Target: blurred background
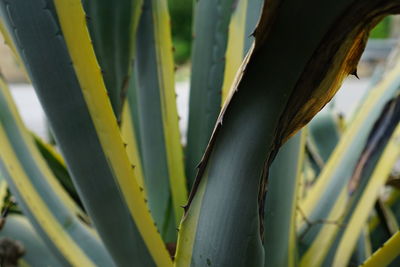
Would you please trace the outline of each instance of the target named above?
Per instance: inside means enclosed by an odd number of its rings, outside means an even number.
[[[350,118],[356,109],[359,101],[368,90],[371,79],[375,71],[384,64],[391,51],[398,42],[400,35],[400,16],[392,16],[386,18],[379,24],[375,28],[370,35],[370,39],[358,67],[358,73],[359,79],[354,76],[349,76],[346,80],[341,89],[330,103],[328,108],[332,108],[338,113],[342,114],[347,121]],[[180,123],[183,142],[185,141],[188,113],[189,84],[190,70],[190,61],[192,34],[192,22],[193,10],[192,1],[182,0],[169,0],[172,29],[172,35],[174,46],[174,50],[175,64],[177,65],[176,80],[176,84],[178,111],[181,118]],[[24,120],[28,127],[34,132],[40,136],[47,139],[48,135],[45,116],[34,91],[19,68],[12,56],[10,49],[5,45],[3,40],[0,38],[0,68],[10,85],[14,97]]]

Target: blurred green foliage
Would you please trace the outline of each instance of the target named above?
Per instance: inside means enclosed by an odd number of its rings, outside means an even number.
[[[192,34],[192,28],[193,6],[194,0],[168,0],[171,19],[172,29],[172,37],[175,50],[174,52],[174,56],[176,64],[181,65],[185,63],[189,60],[191,52]],[[370,33],[370,38],[375,38],[382,39],[390,37],[391,22],[391,18],[392,17],[388,16],[381,21]]]
[[[169,7],[171,19],[172,29],[172,37],[175,50],[174,55],[176,64],[183,64],[189,59],[191,51],[192,31],[192,24],[193,4],[193,0],[169,0]]]
[[[191,52],[192,34],[192,28],[193,6],[194,0],[168,0],[171,19],[172,29],[172,37],[175,50],[174,52],[174,56],[176,64],[181,65],[185,63],[189,60]],[[376,38],[381,39],[390,37],[391,18],[392,17],[388,16],[381,21],[370,33],[370,38]]]
[[[390,36],[391,21],[391,17],[389,16],[387,17],[386,17],[372,30],[370,34],[370,38],[379,39],[389,38]]]

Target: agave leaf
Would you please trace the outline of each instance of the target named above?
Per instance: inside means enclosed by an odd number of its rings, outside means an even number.
[[[215,14],[219,24],[213,25],[202,16],[200,12],[201,8],[206,8],[207,3],[199,3],[198,11],[198,15],[203,17],[195,22],[194,57],[201,52],[201,58],[193,59],[191,91],[190,96],[194,100],[191,100],[189,116],[188,145],[186,151],[186,172],[189,179],[189,186],[193,184],[197,166],[206,147],[208,138],[212,135],[212,127],[216,121],[219,108],[214,100],[216,98],[221,99],[221,105],[226,100],[236,75],[245,56],[249,50],[254,39],[252,35],[260,15],[263,0],[236,0],[222,2],[221,10],[217,10]],[[216,31],[218,38],[212,39],[208,37],[204,36],[204,27],[212,27],[207,30]],[[214,50],[209,50],[206,54],[213,58],[204,60],[204,52],[207,51],[204,46],[196,47],[196,42],[202,45],[214,45]],[[229,32],[224,28],[226,21],[230,19]],[[222,61],[217,58],[223,51],[225,54]],[[203,97],[205,102],[198,102],[196,97]],[[223,83],[221,84],[221,69],[223,72]],[[208,77],[215,80],[200,80]],[[196,27],[199,28],[199,34],[196,34]],[[229,3],[232,7],[225,8]],[[227,38],[227,45],[225,38]]]
[[[137,82],[136,87],[137,107],[133,106],[135,102],[129,102],[133,118],[138,117],[139,123],[139,140],[144,172],[144,182],[149,199],[150,210],[160,230],[164,229],[169,222],[165,219],[169,203],[172,199],[174,216],[170,218],[175,221],[172,225],[178,225],[183,214],[182,207],[187,199],[186,181],[183,162],[183,153],[180,141],[174,86],[174,68],[167,1],[151,0],[145,0],[138,30],[137,43],[137,59],[135,67]],[[172,240],[167,241],[175,241],[175,236]],[[166,233],[162,232],[163,237]]]
[[[398,220],[400,224],[400,192],[398,189],[392,191],[390,196],[387,201],[386,204],[392,211],[396,216],[397,222]]]
[[[384,14],[396,11],[392,2],[358,1],[349,3],[348,1],[294,1],[266,1],[261,18],[255,32],[255,43],[242,65],[241,74],[237,78],[234,87],[219,117],[207,149],[199,166],[199,171],[186,208],[186,213],[181,226],[176,257],[178,265],[196,264],[200,265],[255,266],[263,265],[264,253],[261,240],[260,221],[263,201],[266,191],[268,168],[282,143],[304,126],[331,98],[336,92],[345,76],[353,72],[363,49],[368,31]]]
[[[221,103],[223,104],[228,95],[230,89],[234,80],[236,73],[239,68],[244,57],[246,52],[244,50],[244,39],[246,28],[246,17],[248,1],[246,0],[235,0],[234,7],[231,15],[230,24],[229,22],[228,41],[225,56],[225,65],[223,81]],[[248,35],[249,39],[253,37]]]
[[[323,110],[308,124],[309,130],[309,134],[307,139],[306,152],[311,166],[315,175],[311,182],[314,184],[317,177],[324,166],[336,145],[340,137],[341,133],[339,128],[339,124],[333,114],[332,110]]]
[[[311,189],[305,200],[300,206],[308,218],[315,208],[324,209],[328,211],[327,207],[334,203],[327,197],[321,195],[328,194],[333,197],[337,196],[351,176],[360,154],[361,154],[365,143],[372,128],[374,123],[378,117],[382,108],[388,100],[396,94],[399,82],[398,75],[400,71],[400,62],[395,62],[395,66],[389,66],[387,75],[376,86],[369,94],[363,103],[353,121],[346,130],[318,179],[316,184]],[[327,202],[331,202],[328,206],[324,206]],[[333,177],[342,177],[337,179]],[[323,199],[323,202],[317,201]],[[341,167],[346,166],[346,168]]]
[[[340,236],[343,229],[342,224],[346,224],[352,210],[359,205],[364,209],[364,218],[353,217],[356,222],[366,222],[368,213],[368,206],[363,206],[365,202],[360,200],[361,195],[363,195],[364,186],[370,181],[375,182],[377,186],[382,185],[388,176],[378,176],[381,179],[369,180],[373,168],[380,157],[383,149],[388,139],[397,124],[400,117],[397,113],[398,106],[395,101],[390,101],[383,109],[381,105],[374,106],[380,114],[375,123],[373,123],[373,112],[368,112],[363,108],[361,108],[362,116],[369,115],[363,123],[370,133],[363,136],[364,132],[360,132],[352,137],[346,132],[342,138],[348,140],[354,138],[350,148],[349,147],[340,154],[334,154],[339,150],[335,150],[332,158],[336,158],[336,162],[330,160],[325,168],[330,167],[340,161],[346,159],[346,165],[342,164],[340,169],[331,169],[332,171],[328,173],[323,170],[315,186],[318,186],[319,179],[324,179],[329,176],[330,184],[325,194],[322,194],[321,198],[317,200],[318,204],[313,212],[307,216],[308,221],[315,222],[322,222],[309,225],[303,229],[301,243],[303,254],[301,261],[301,265],[306,266],[318,266],[323,263],[331,266],[332,257],[332,253],[336,253],[334,248],[339,244],[335,244],[335,236]],[[351,237],[351,241],[346,237],[349,246],[342,253],[340,257],[342,261],[339,263],[333,262],[335,266],[344,266],[350,258],[362,226],[358,225],[348,233],[346,228],[347,235]],[[364,193],[368,195],[368,200],[372,200],[372,204],[377,197],[378,189],[372,186]],[[344,202],[340,201],[343,205],[342,207],[338,206],[339,201],[334,201],[338,196],[344,194],[346,199]],[[332,217],[331,213],[335,206],[342,212]],[[353,163],[349,159],[352,157],[357,157]],[[390,165],[387,171],[389,174],[393,165]],[[362,118],[357,118],[357,122],[362,121]],[[370,97],[376,97],[372,92]],[[352,129],[355,122],[348,129]],[[364,105],[369,103],[368,98]],[[307,215],[307,209],[303,211]],[[331,254],[327,253],[331,248]]]
[[[12,239],[17,241],[21,243],[24,249],[24,254],[22,260],[30,266],[61,266],[64,264],[58,260],[48,248],[45,243],[35,231],[32,226],[26,218],[20,215],[11,214],[7,216],[6,221],[3,227],[0,231],[0,237],[4,238],[4,237]]]
[[[369,229],[371,241],[371,246],[374,252],[378,249],[396,232],[400,229],[396,218],[396,214],[392,210],[393,207],[390,207],[389,202],[384,202],[380,197],[375,204],[375,215],[371,219],[369,225]]]
[[[86,12],[87,23],[95,51],[97,59],[101,68],[104,80],[113,108],[115,114],[118,119],[121,117],[122,108],[128,87],[131,62],[133,60],[136,31],[141,11],[143,0],[124,0],[114,2],[111,9],[109,1],[99,0],[84,0],[83,5]]]
[[[77,218],[77,211],[72,208],[72,201],[67,194],[58,183],[37,149],[32,137],[24,126],[5,84],[0,77],[0,164],[0,169],[19,205],[48,246],[64,265],[77,264],[81,263],[90,266],[101,264],[108,265],[113,263],[109,255],[93,230]]]
[[[62,158],[50,145],[46,143],[34,134],[32,134],[36,145],[42,156],[53,173],[62,186],[68,193],[73,200],[82,208],[82,204],[77,193],[70,176],[66,167],[65,163]]]
[[[62,199],[63,203],[67,205],[71,211],[77,215],[80,219],[90,225],[90,219],[87,215],[83,210],[82,204],[80,199],[73,184],[70,176],[67,169],[64,161],[61,155],[50,145],[46,143],[37,136],[31,133],[35,144],[42,157],[46,162],[53,174],[56,179],[52,179],[48,176],[43,176],[52,187],[52,190]]]
[[[230,19],[238,0],[203,0],[196,2],[194,18],[194,35],[192,53],[192,65],[190,86],[189,115],[187,142],[186,152],[185,150],[186,175],[190,185],[192,185],[196,174],[196,168],[206,147],[221,107],[221,97],[223,84],[225,64],[225,57],[228,40],[228,30]]]
[[[397,221],[396,216],[392,211],[389,206],[384,203],[381,198],[378,198],[374,205],[375,209],[375,211],[377,214],[387,236],[386,240],[390,238],[393,235],[399,230],[399,225]],[[395,155],[395,153],[391,154],[393,155],[388,155],[387,159],[384,160],[391,160],[388,162],[392,162]]]
[[[396,191],[391,191],[388,198],[385,202],[380,197],[375,204],[375,211],[371,217],[368,224],[369,233],[371,241],[371,248],[374,252],[380,247],[399,229],[395,214],[391,209],[395,210],[397,196]],[[393,226],[394,232],[391,231],[391,226]]]
[[[371,250],[371,246],[369,237],[369,233],[365,226],[361,231],[361,235],[359,237],[357,241],[356,247],[349,262],[349,266],[358,266],[362,264],[366,259],[370,257],[372,253]]]
[[[244,48],[243,55],[247,54],[250,49],[253,42],[254,41],[253,34],[256,28],[258,22],[260,18],[262,9],[264,2],[263,0],[244,0],[248,2],[247,3],[245,29],[244,43],[243,50]]]
[[[126,149],[130,162],[136,163],[135,168],[136,178],[139,185],[143,190],[144,197],[148,197],[145,189],[144,181],[143,172],[140,155],[139,154],[139,147],[137,144],[137,140],[136,135],[138,131],[135,129],[136,125],[133,120],[131,116],[132,116],[131,108],[128,102],[123,107],[121,131],[121,134],[126,145]]]
[[[312,142],[315,146],[319,155],[325,164],[328,161],[329,157],[338,143],[340,134],[338,126],[335,118],[331,110],[324,110],[319,113],[309,124],[309,135]]]
[[[8,194],[8,187],[6,182],[4,178],[0,172],[0,209],[3,214],[4,212],[5,207],[6,209],[5,203],[6,205],[6,198]]]
[[[131,125],[130,129],[134,131],[131,135],[136,138],[137,147],[138,151],[136,152],[141,159],[143,157],[140,142],[141,138],[140,133],[140,123],[138,107],[139,106],[138,99],[137,77],[135,76],[136,72],[135,67],[136,64],[132,64],[131,76],[128,89],[126,102],[124,106],[126,119],[123,118],[122,123],[122,127],[124,127],[124,122],[126,126],[129,124]],[[122,128],[122,132],[124,132],[124,128]]]
[[[306,151],[309,161],[309,163],[315,174],[315,176],[319,175],[320,172],[323,168],[325,164],[325,163],[318,151],[317,145],[315,143],[312,139],[313,138],[308,138],[306,147]]]
[[[76,0],[61,0],[51,1],[9,1],[3,0],[1,6],[2,13],[8,24],[16,30],[12,31],[13,39],[23,57],[33,84],[48,118],[58,144],[66,161],[73,180],[87,211],[104,243],[117,265],[123,266],[140,265],[171,265],[171,261],[150,215],[122,141],[119,128],[114,115],[88,33],[84,11],[80,1]]]
[[[130,162],[135,165],[136,178],[139,185],[143,192],[144,197],[147,198],[146,188],[145,187],[143,169],[142,161],[141,146],[137,144],[140,142],[139,119],[138,110],[137,93],[135,73],[132,68],[131,73],[131,77],[129,81],[129,85],[127,93],[127,97],[124,104],[123,109],[121,127],[121,134],[125,143],[126,149]],[[134,67],[134,64],[131,65]]]
[[[228,41],[225,59],[226,60],[225,65],[224,75],[222,91],[222,105],[228,95],[236,74],[240,67],[242,61],[249,50],[254,39],[251,33],[253,33],[262,8],[263,0],[236,0],[234,11],[232,12],[231,19],[229,26]]]
[[[19,68],[21,68],[26,78],[30,79],[29,78],[24,67],[23,62],[13,42],[8,29],[2,17],[0,15],[0,32],[3,37],[4,40],[6,45],[10,48],[15,59]]]
[[[399,231],[394,235],[379,249],[375,252],[374,252],[372,256],[366,260],[362,266],[367,267],[383,266],[387,266],[400,255],[400,249],[399,251],[400,243],[400,231]]]
[[[377,250],[384,245],[384,243],[390,239],[400,228],[399,226],[399,222],[398,218],[400,213],[394,209],[396,205],[389,207],[388,202],[384,202],[380,200],[375,204],[375,208],[379,216],[379,225],[376,226],[370,234],[371,238],[371,246],[373,247],[373,251]],[[400,265],[400,256],[397,256],[392,262],[389,266],[395,267]]]
[[[299,182],[298,197],[298,202],[301,202],[306,196],[309,190],[313,185],[314,184],[317,177],[317,174],[320,170],[320,166],[318,166],[314,160],[313,156],[310,155],[310,149],[309,151],[310,145],[309,139],[308,137],[306,142],[305,149],[305,156],[302,169],[301,178]],[[298,209],[297,217],[301,216],[302,215],[300,211]],[[302,129],[303,131],[307,132],[308,128],[309,127],[306,127]],[[297,222],[301,219],[297,218],[296,220]],[[322,165],[323,167],[323,162]]]
[[[341,228],[336,236],[336,241],[332,247],[329,257],[325,260],[325,264],[335,266],[342,266],[347,264],[356,245],[357,240],[362,232],[362,227],[367,221],[369,213],[373,208],[375,202],[379,195],[379,189],[383,186],[393,167],[397,159],[400,155],[400,144],[395,142],[400,136],[400,128],[398,126],[387,144],[386,136],[377,138],[382,138],[376,146],[381,146],[373,148],[374,144],[369,144],[368,148],[363,152],[363,157],[370,157],[363,165],[363,159],[359,162],[354,175],[350,181],[348,186],[351,196],[343,222],[347,227]],[[394,127],[387,127],[385,135],[393,131]],[[371,149],[375,150],[373,153],[378,155],[367,155]],[[382,152],[385,142],[388,147]],[[358,174],[359,168],[363,168],[362,173]],[[393,112],[400,114],[399,109]],[[398,124],[398,120],[394,122],[394,126]],[[360,175],[358,179],[357,175]],[[360,181],[354,181],[360,179]]]
[[[295,222],[298,187],[301,177],[301,171],[303,163],[304,151],[306,135],[303,130],[290,139],[281,148],[271,166],[270,171],[270,182],[268,186],[269,190],[266,199],[264,219],[264,234],[265,266],[295,266],[296,258],[296,231]]]

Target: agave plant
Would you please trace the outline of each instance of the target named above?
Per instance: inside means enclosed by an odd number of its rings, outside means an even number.
[[[278,0],[197,0],[194,9],[194,31],[187,144],[182,148],[175,97],[173,50],[167,0],[122,0],[113,2],[96,0],[0,0],[0,30],[32,84],[44,109],[56,142],[55,147],[30,133],[23,124],[4,80],[0,81],[0,152],[2,224],[2,246],[12,247],[17,253],[5,253],[1,261],[38,266],[347,266],[365,262],[366,266],[382,266],[398,263],[400,235],[398,228],[400,196],[397,186],[390,186],[390,192],[380,194],[400,153],[400,96],[400,58],[396,57],[375,82],[353,118],[342,128],[331,112],[320,113],[307,127],[303,128],[334,96],[345,77],[354,73],[371,29],[387,15],[400,12],[400,2],[393,0],[282,1]],[[391,185],[399,178],[393,177]]]

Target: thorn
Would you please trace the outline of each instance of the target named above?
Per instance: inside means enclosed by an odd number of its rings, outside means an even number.
[[[176,231],[179,232],[179,228],[176,228]]]
[[[133,169],[135,169],[136,166],[132,164],[131,167]]]
[[[350,74],[353,75],[358,79],[360,79],[357,73],[357,69],[356,69]]]
[[[124,143],[124,147],[126,148],[128,144],[126,143]]]
[[[185,215],[188,211],[188,207],[184,207],[184,213]]]
[[[255,39],[256,35],[257,28],[255,28],[251,34],[250,33],[249,37],[254,37]]]
[[[200,161],[196,167],[196,169],[199,169],[201,166],[202,165],[202,161]]]
[[[146,199],[144,199],[144,202],[147,203],[149,201]]]
[[[86,14],[85,17],[85,18],[88,23],[91,19],[91,17]]]
[[[177,66],[174,66],[174,72],[176,72],[178,68]]]
[[[175,46],[172,46],[172,52],[175,52],[176,51]]]
[[[139,187],[139,189],[142,193],[143,192],[143,188],[141,187]]]

